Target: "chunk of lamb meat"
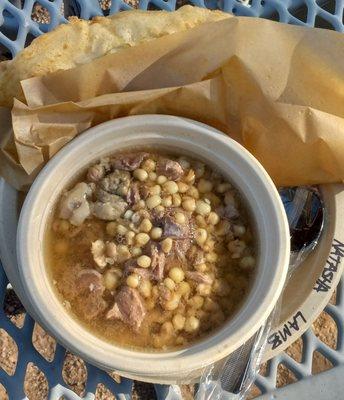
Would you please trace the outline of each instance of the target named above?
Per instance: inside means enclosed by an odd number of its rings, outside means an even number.
[[[141,198],[139,188],[136,182],[129,187],[126,197],[126,200],[129,205],[132,206],[138,202]]]
[[[160,218],[158,216],[157,221],[158,225],[163,229],[163,235],[162,233],[163,238],[169,237],[173,239],[182,239],[189,238],[190,236],[190,227],[188,222],[182,225],[175,222],[172,216],[168,215],[165,215]]]
[[[90,166],[87,173],[87,180],[91,182],[97,182],[101,180],[104,177],[105,173],[105,169],[103,165],[101,164]]]
[[[205,262],[205,259],[203,251],[197,246],[192,246],[188,251],[186,256],[192,265],[197,265],[201,264]]]
[[[88,294],[79,298],[76,300],[78,308],[83,315],[86,320],[91,320],[96,318],[105,311],[108,305],[106,301],[102,297],[99,292],[93,291]]]
[[[105,220],[113,220],[118,218],[124,213],[128,206],[128,204],[119,196],[106,191],[100,188],[97,188],[95,194],[97,201],[91,205],[93,215],[100,219]]]
[[[182,176],[184,173],[184,171],[181,165],[176,161],[170,160],[171,159],[161,158],[163,159],[159,159],[157,163],[156,170],[157,175],[163,175],[167,177],[170,180],[179,181]]]
[[[116,296],[114,306],[107,312],[106,317],[108,319],[119,319],[130,326],[134,331],[138,331],[144,319],[146,313],[143,301],[137,290],[124,285]]]
[[[188,237],[187,239],[175,240],[173,243],[173,252],[179,260],[184,260],[187,253],[191,245],[191,241]]]
[[[106,246],[104,242],[99,239],[94,242],[92,242],[91,247],[91,251],[93,258],[94,261],[97,265],[99,267],[102,269],[106,267],[109,264],[114,264],[114,259],[106,256]]]
[[[114,204],[120,201],[123,201],[122,197],[115,194],[110,193],[100,188],[97,188],[95,191],[95,196],[96,200],[97,200],[104,203],[109,203]]]
[[[151,260],[150,270],[151,272],[151,279],[156,281],[160,281],[164,278],[164,274],[166,259],[164,252],[163,252],[158,244],[154,243],[150,243],[148,248],[147,251],[147,255],[150,256]]]
[[[67,192],[63,195],[60,204],[60,210],[59,214],[60,218],[64,219],[68,219],[72,225],[79,226],[89,217],[91,212],[89,203],[87,199],[92,193],[90,186],[83,182],[76,184],[74,188]]]
[[[153,216],[154,225],[162,228],[163,232],[162,237],[165,238],[169,237],[173,239],[173,253],[180,259],[185,259],[186,252],[187,252],[191,245],[192,231],[192,227],[189,220],[187,215],[185,214],[187,221],[182,225],[175,222],[172,215],[167,214],[158,212],[160,213],[154,213]]]
[[[130,181],[131,177],[129,172],[125,171],[118,170],[114,170],[111,174],[106,175],[99,183],[100,188],[107,192],[112,194],[116,194],[123,197],[126,197],[128,190],[130,186]]]
[[[213,281],[207,274],[201,272],[195,271],[187,271],[185,274],[187,278],[193,280],[198,283],[202,283],[210,285],[214,282]]]
[[[149,269],[143,268],[138,267],[136,261],[132,259],[130,259],[126,261],[124,267],[124,275],[127,276],[132,273],[135,273],[145,280],[149,280],[151,277],[151,272]]]
[[[102,297],[105,288],[103,285],[101,274],[92,269],[81,269],[78,266],[74,266],[63,274],[62,284],[58,287],[67,300],[75,300],[77,307],[86,319],[90,320],[95,318],[104,311],[107,306],[107,304]]]
[[[75,285],[77,292],[81,294],[87,292],[98,292],[102,295],[105,289],[103,284],[102,277],[100,273],[93,269],[84,269],[77,273],[77,279],[76,277]]]
[[[231,204],[225,206],[219,207],[216,210],[217,214],[222,218],[229,220],[235,219],[239,217],[240,216],[239,212],[235,206]]]
[[[138,168],[144,159],[148,157],[148,153],[134,153],[132,154],[126,154],[119,156],[116,158],[111,159],[111,163],[113,167],[114,168],[120,170],[128,171],[132,171]]]
[[[122,216],[122,215],[126,210],[128,206],[128,204],[122,200],[114,203],[106,202],[105,203],[98,201],[92,204],[92,214],[96,217],[102,220],[111,221],[115,220]]]

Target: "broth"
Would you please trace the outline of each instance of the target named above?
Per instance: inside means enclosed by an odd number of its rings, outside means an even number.
[[[118,154],[101,160],[90,167],[60,197],[46,232],[45,254],[46,264],[54,286],[65,308],[93,334],[114,344],[145,350],[153,349],[166,350],[188,345],[216,330],[234,314],[247,295],[256,264],[255,247],[257,242],[253,235],[249,215],[237,190],[214,169],[195,159],[157,153],[134,152]]]

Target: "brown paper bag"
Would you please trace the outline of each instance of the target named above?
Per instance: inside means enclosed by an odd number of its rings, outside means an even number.
[[[87,128],[108,120],[129,115],[153,113],[179,115],[205,122],[225,132],[248,148],[261,162],[278,185],[295,185],[325,183],[344,181],[344,62],[344,36],[335,32],[284,25],[269,21],[241,17],[205,24],[194,29],[158,39],[102,57],[88,64],[42,77],[25,80],[22,84],[28,106],[16,101],[12,113],[15,142],[20,162],[27,174],[34,174],[65,144]]]

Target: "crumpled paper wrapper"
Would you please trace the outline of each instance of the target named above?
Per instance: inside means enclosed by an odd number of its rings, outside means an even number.
[[[6,165],[1,161],[0,172],[5,177],[11,167],[12,183],[19,187],[30,182],[47,161],[62,147],[76,136],[90,127],[115,118],[138,114],[172,114],[201,121],[221,130],[245,146],[262,163],[277,185],[297,185],[342,182],[344,177],[344,35],[335,32],[291,26],[258,19],[239,17],[206,24],[190,30],[164,37],[108,55],[76,68],[22,81],[27,104],[16,101],[12,110],[13,136],[1,147],[2,155],[7,157]]]

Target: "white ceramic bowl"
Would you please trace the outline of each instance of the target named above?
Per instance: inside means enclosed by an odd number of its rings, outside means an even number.
[[[203,367],[221,359],[236,349],[254,334],[268,317],[281,293],[287,272],[289,256],[289,233],[287,219],[276,188],[266,172],[256,159],[240,145],[215,129],[194,121],[172,116],[146,115],[113,120],[93,128],[71,142],[54,157],[41,172],[33,184],[24,204],[19,221],[17,240],[17,249],[20,281],[24,291],[23,298],[29,311],[60,343],[92,364],[108,370],[114,370],[125,376],[137,378],[146,381],[167,382],[189,380]],[[251,212],[259,242],[257,273],[249,295],[237,314],[219,330],[207,338],[185,349],[168,352],[139,352],[110,344],[94,336],[67,314],[54,293],[44,264],[43,251],[44,234],[47,221],[58,196],[78,172],[101,157],[118,151],[142,146],[168,150],[178,154],[193,156],[219,168],[235,185],[244,197]]]

